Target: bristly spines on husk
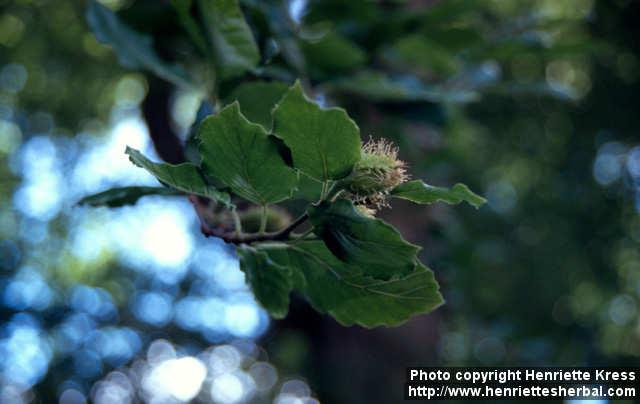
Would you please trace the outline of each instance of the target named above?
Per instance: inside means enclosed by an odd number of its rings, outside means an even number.
[[[352,173],[341,182],[348,193],[348,197],[355,203],[368,209],[365,213],[370,215],[375,214],[376,209],[388,206],[387,198],[391,190],[407,180],[406,163],[398,158],[398,149],[393,143],[385,139],[375,140],[371,139],[362,146],[360,159],[356,164]]]

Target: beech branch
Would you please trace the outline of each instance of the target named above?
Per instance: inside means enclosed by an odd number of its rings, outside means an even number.
[[[306,221],[308,217],[307,214],[303,214],[285,228],[276,232],[267,233],[239,234],[220,228],[211,228],[202,222],[201,223],[201,230],[206,237],[212,236],[220,238],[227,243],[236,244],[247,244],[255,242],[268,241],[281,241],[288,240],[294,230]]]

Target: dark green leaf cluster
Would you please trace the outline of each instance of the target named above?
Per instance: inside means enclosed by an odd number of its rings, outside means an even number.
[[[239,103],[235,101],[199,124],[195,136],[199,158],[199,164],[187,163],[176,165],[151,162],[137,150],[127,149],[132,162],[148,171],[169,188],[215,201],[237,215],[232,199],[239,198],[265,209],[270,205],[294,198],[305,177],[321,186],[318,200],[310,202],[301,218],[274,232],[243,233],[240,219],[231,233],[212,233],[236,245],[242,268],[259,302],[276,318],[286,316],[290,293],[294,290],[305,295],[316,309],[330,314],[345,325],[357,324],[368,327],[400,324],[414,314],[428,312],[443,302],[432,272],[418,261],[419,247],[407,242],[393,226],[379,219],[361,212],[354,202],[344,197],[341,180],[350,175],[362,155],[359,129],[343,109],[323,109],[306,97],[299,83],[294,83],[274,107],[269,120],[257,113],[260,124],[249,121],[241,112]],[[451,190],[430,186],[418,180],[398,185],[389,195],[419,203],[445,202],[454,203],[466,201],[477,207],[485,201],[463,185],[457,184]],[[308,220],[310,230],[300,235],[292,232]],[[110,204],[104,193],[88,200]],[[282,156],[291,155],[291,163]],[[145,187],[146,194],[153,192]]]
[[[479,99],[479,91],[504,91],[482,64],[486,60],[502,60],[519,51],[543,51],[546,47],[536,35],[513,38],[508,44],[495,39],[497,33],[514,27],[485,27],[469,15],[480,12],[484,6],[474,2],[454,1],[441,2],[428,8],[428,12],[410,13],[402,7],[390,8],[370,2],[357,1],[349,12],[342,16],[322,15],[336,5],[317,2],[310,4],[305,26],[293,27],[280,2],[265,2],[229,0],[171,0],[171,6],[157,5],[164,19],[172,19],[176,29],[180,29],[179,40],[189,42],[181,53],[175,52],[162,43],[155,43],[150,33],[137,31],[120,20],[116,14],[95,0],[90,0],[87,10],[88,23],[99,41],[112,47],[124,67],[146,71],[179,87],[199,91],[206,95],[218,91],[225,100],[246,96],[245,88],[231,86],[232,94],[226,86],[248,75],[258,78],[291,81],[297,76],[313,79],[323,92],[334,97],[353,97],[370,102],[431,102],[464,103]],[[264,116],[265,110],[241,103],[248,118],[257,123],[266,124],[253,114]],[[282,94],[283,87],[266,86],[262,88],[266,97]],[[544,83],[528,83],[528,91],[550,91]],[[354,30],[370,40],[357,42],[346,33]],[[343,20],[348,20],[354,27],[345,30]],[[540,22],[530,21],[531,31]],[[245,19],[244,14],[250,15],[251,27]],[[252,91],[260,87],[246,83]],[[153,25],[148,20],[143,25]]]
[[[375,217],[373,208],[387,207],[389,198],[400,198],[425,205],[438,201],[455,204],[465,201],[478,208],[485,200],[458,183],[451,189],[430,186],[418,180],[406,182],[405,165],[397,157],[397,151],[387,140],[362,145],[359,127],[342,108],[323,108],[307,97],[299,80],[290,86],[283,82],[257,80],[233,85],[238,76],[259,70],[260,52],[236,0],[198,0],[196,4],[202,21],[193,20],[191,2],[173,2],[179,20],[194,44],[212,63],[210,71],[216,74],[214,82],[235,87],[222,99],[215,102],[217,111],[194,124],[189,141],[191,162],[179,164],[154,163],[136,150],[128,148],[126,152],[134,164],[147,170],[168,188],[131,188],[107,191],[83,200],[87,204],[114,206],[135,202],[138,198],[155,193],[180,192],[190,196],[200,217],[203,231],[207,236],[216,236],[236,246],[242,269],[258,301],[277,319],[286,315],[292,290],[304,295],[317,310],[330,314],[343,324],[369,327],[400,324],[415,314],[429,312],[443,302],[432,272],[418,260],[419,247],[406,241],[393,226]],[[191,86],[198,81],[184,75],[182,70],[159,59],[149,39],[122,24],[112,12],[92,1],[88,10],[88,19],[98,39],[114,47],[122,62],[132,67],[145,69],[179,86]],[[364,56],[352,49],[353,45],[332,34],[300,48],[304,54],[321,55],[314,65],[325,73],[361,64]],[[429,99],[429,94],[399,86],[373,73],[362,73],[359,80],[373,83],[369,96],[376,98]],[[293,199],[306,201],[304,213],[295,220],[272,206]],[[351,57],[332,61],[322,54],[332,54],[339,48]],[[260,212],[257,228],[247,223]],[[206,213],[200,206],[202,201],[214,208]],[[205,94],[211,90],[211,82],[203,84]],[[273,230],[273,223],[280,223],[281,227]]]

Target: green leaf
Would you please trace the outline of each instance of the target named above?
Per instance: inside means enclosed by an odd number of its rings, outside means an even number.
[[[299,171],[298,172],[298,180],[297,189],[292,196],[292,199],[297,199],[304,200],[310,202],[315,202],[319,201],[322,195],[322,190],[323,186],[322,183],[314,179]]]
[[[356,324],[370,328],[378,326],[397,326],[409,319],[413,315],[430,312],[443,303],[439,288],[431,270],[416,261],[414,270],[407,275],[387,280],[381,280],[360,274],[358,270],[339,260],[329,251],[321,241],[301,241],[290,245],[260,245],[260,249],[268,252],[270,258],[279,264],[301,272],[306,282],[294,283],[294,287],[307,296],[312,305],[319,311],[328,313],[345,326]]]
[[[313,178],[323,181],[340,179],[350,174],[355,164],[360,158],[360,151],[361,143],[358,127],[343,109],[337,108],[322,109],[315,103],[306,98],[298,81],[288,91],[274,110],[274,133],[291,149],[294,166]]]
[[[422,87],[412,83],[413,85],[396,80],[394,80],[382,73],[373,71],[363,71],[354,76],[336,80],[325,85],[330,91],[342,92],[366,98],[373,101],[415,101],[430,100],[429,94],[424,91]]]
[[[430,40],[424,35],[415,34],[401,38],[390,48],[385,50],[382,55],[393,64],[396,64],[412,71],[416,71],[422,74],[436,73],[445,76],[455,73],[459,68],[460,63],[455,54],[438,44]]]
[[[200,124],[206,117],[215,113],[215,107],[207,100],[202,100],[196,114],[195,118],[188,131],[185,142],[185,154],[187,161],[199,165],[201,158],[197,149],[197,130]],[[215,186],[221,185],[213,181],[209,181]]]
[[[481,2],[470,2],[466,0],[448,0],[450,1],[434,3],[432,7],[426,7],[422,13],[414,13],[415,16],[420,18],[420,20],[423,24],[438,25],[453,25],[453,22],[463,17],[471,15],[477,15],[482,8]]]
[[[160,59],[154,50],[151,37],[138,33],[120,21],[116,14],[106,7],[94,0],[90,0],[86,13],[87,21],[97,40],[105,44],[112,46],[118,57],[119,61],[123,66],[134,69],[145,69],[163,79],[182,87],[194,87],[193,81],[181,67],[170,64]]]
[[[170,0],[178,16],[178,19],[196,47],[197,47],[199,51],[206,55],[209,53],[206,40],[198,23],[193,18],[190,11],[193,3],[193,0]]]
[[[289,301],[289,294],[293,288],[292,280],[291,269],[273,262],[265,252],[245,245],[239,245],[237,249],[241,270],[245,273],[247,281],[251,287],[254,294],[258,302],[275,318],[281,318],[285,317],[288,311]]]
[[[217,73],[221,79],[237,77],[254,68],[259,61],[260,57],[259,51],[250,28],[246,22],[237,0],[199,0],[198,2],[214,55],[214,62],[217,68]]]
[[[225,100],[225,103],[230,103],[234,101],[238,101],[242,112],[250,121],[261,124],[266,130],[271,130],[273,118],[271,112],[274,107],[288,89],[288,85],[282,82],[276,82],[254,81],[244,83],[235,88]]]
[[[487,200],[474,193],[465,185],[460,183],[456,184],[450,189],[441,187],[437,187],[429,185],[420,180],[414,180],[399,185],[390,192],[393,197],[404,199],[417,203],[424,204],[430,204],[439,201],[445,202],[449,204],[457,204],[464,201],[477,208],[483,205]]]
[[[406,242],[395,228],[380,219],[368,217],[360,213],[355,207],[352,202],[344,199],[340,199],[333,203],[325,202],[317,206],[312,206],[307,210],[310,222],[314,225],[314,233],[323,239],[330,251],[341,260],[361,268],[364,274],[380,279],[388,279],[398,275],[405,275],[413,271],[420,247]]]
[[[262,205],[279,202],[290,197],[296,186],[297,178],[295,171],[286,164],[278,152],[278,147],[262,126],[250,122],[240,113],[239,104],[235,102],[215,115],[210,116],[203,120],[198,129],[197,137],[199,141],[198,149],[202,158],[201,166],[205,174],[219,180],[232,189],[235,193],[252,202]]]
[[[425,25],[421,27],[421,33],[432,41],[445,48],[450,52],[458,53],[467,51],[473,47],[483,43],[484,41],[482,34],[478,29],[469,27],[442,26],[430,25]]]
[[[344,93],[364,98],[369,101],[380,102],[421,102],[425,101],[436,102],[467,102],[476,99],[477,95],[473,91],[457,88],[448,88],[442,85],[438,86],[427,86],[414,77],[404,77],[400,79],[390,77],[382,73],[374,71],[362,71],[354,76],[325,82],[322,87],[331,92]]]
[[[512,96],[532,95],[559,99],[565,101],[575,100],[579,98],[578,94],[574,88],[565,84],[557,83],[550,84],[545,81],[517,82],[508,82],[504,81],[490,86],[483,90],[485,94],[497,94],[503,96],[507,95]]]
[[[364,51],[350,41],[332,31],[328,31],[320,38],[316,40],[306,40],[301,42],[301,47],[306,59],[306,63],[314,76],[321,76],[337,74],[355,69],[362,65],[366,60],[366,55]]]
[[[126,205],[133,205],[142,197],[154,195],[170,196],[183,195],[183,193],[177,191],[169,188],[141,186],[128,186],[124,187],[113,188],[102,192],[87,196],[78,201],[78,205],[100,206],[115,207],[120,207]]]
[[[205,182],[201,174],[196,166],[190,163],[184,163],[176,165],[165,163],[155,163],[146,158],[142,153],[135,149],[127,147],[126,151],[132,163],[140,167],[145,169],[153,175],[160,181],[170,187],[183,192],[203,196],[215,200],[227,206],[231,206],[230,198],[228,194],[219,190]]]

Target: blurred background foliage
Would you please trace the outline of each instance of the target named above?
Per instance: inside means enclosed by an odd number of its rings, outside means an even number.
[[[640,125],[636,117],[639,100],[638,2],[628,0],[414,1],[241,1],[242,8],[261,52],[261,67],[225,81],[212,80],[215,62],[189,33],[168,1],[103,0],[134,30],[153,37],[154,49],[162,59],[180,64],[196,81],[196,86],[169,86],[143,69],[122,68],[111,48],[98,42],[85,21],[85,2],[71,0],[0,0],[0,358],[0,402],[17,402],[178,402],[193,399],[204,402],[398,402],[407,365],[628,365],[637,362],[640,351],[638,303],[640,292]],[[155,185],[154,179],[129,164],[124,152],[125,143],[154,155],[146,120],[157,116],[184,140],[203,100],[240,98],[246,109],[238,84],[259,79],[290,82],[299,76],[321,104],[344,106],[361,127],[363,136],[384,136],[397,142],[414,175],[440,186],[463,180],[490,200],[482,210],[434,205],[426,211],[398,201],[385,215],[412,241],[424,246],[424,259],[437,273],[447,304],[429,316],[420,316],[397,329],[344,328],[295,299],[288,318],[273,322],[253,300],[235,259],[221,242],[201,237],[191,205],[180,198],[146,198],[134,206],[116,210],[75,207],[80,197],[117,185]]]

